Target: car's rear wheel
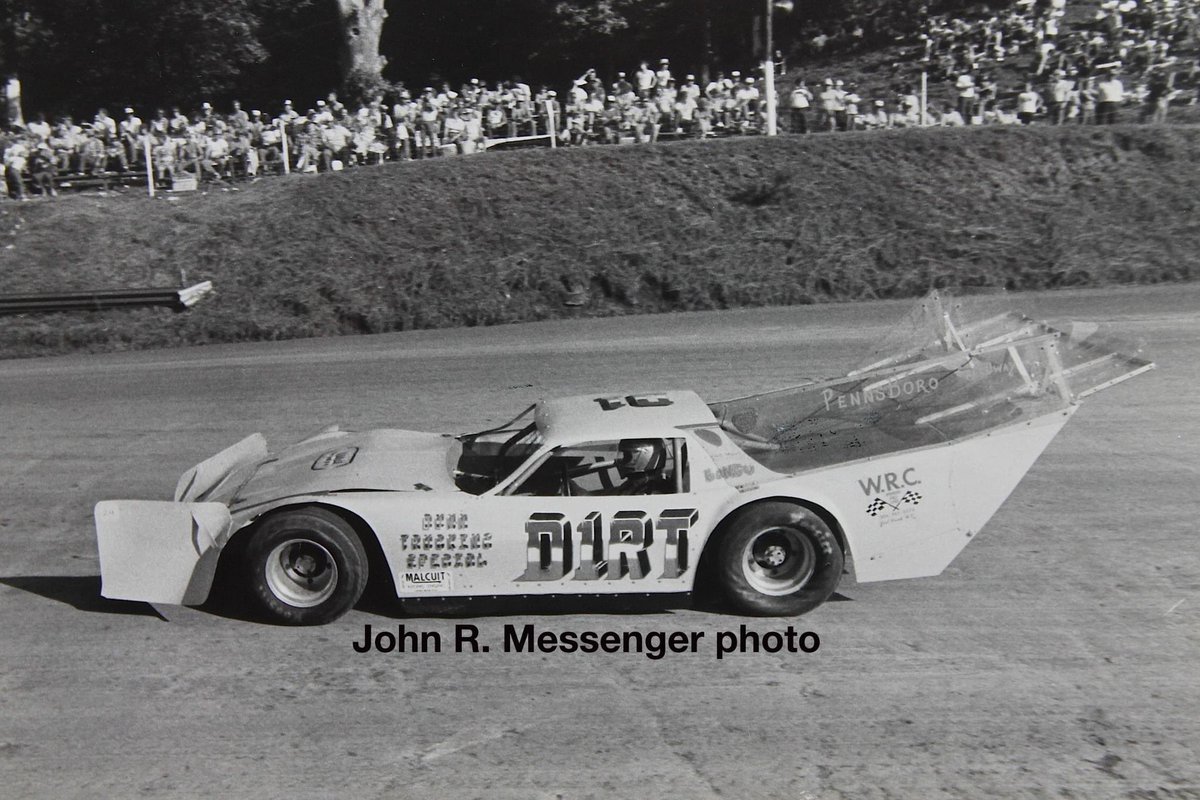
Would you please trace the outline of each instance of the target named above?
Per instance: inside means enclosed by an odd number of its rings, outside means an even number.
[[[843,569],[844,556],[836,536],[828,524],[810,509],[784,502],[762,502],[737,511],[724,525],[725,531],[717,552],[717,577],[728,598],[739,611],[754,615],[799,615],[816,608],[835,591]]]
[[[326,623],[339,617],[355,605],[366,587],[368,575],[368,558],[361,541],[351,526],[334,512],[318,507],[306,507],[279,512],[264,519],[248,544],[246,556],[251,594],[262,611],[272,620],[286,624],[307,625]]]

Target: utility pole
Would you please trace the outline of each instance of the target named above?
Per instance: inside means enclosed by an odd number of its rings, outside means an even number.
[[[765,34],[766,42],[764,68],[764,89],[766,96],[767,135],[774,136],[778,134],[777,121],[778,114],[775,81],[775,74],[773,24],[773,12],[776,7],[783,11],[788,12],[792,11],[794,6],[793,0],[766,0]]]

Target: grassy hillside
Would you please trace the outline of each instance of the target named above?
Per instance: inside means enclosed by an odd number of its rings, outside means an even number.
[[[1192,279],[1200,265],[1200,128],[1148,127],[925,130],[506,153],[390,165],[336,174],[267,180],[232,191],[151,200],[134,192],[118,197],[79,195],[44,203],[0,203],[0,293],[165,285],[211,279],[220,293],[184,314],[156,310],[0,318],[0,356],[504,323],[553,317],[801,303],[919,295],[932,286],[1005,286],[1018,289]]]

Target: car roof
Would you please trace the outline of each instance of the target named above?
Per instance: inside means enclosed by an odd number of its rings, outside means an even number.
[[[622,395],[591,394],[544,400],[538,403],[535,416],[536,425],[548,443],[577,443],[632,438],[657,438],[671,435],[673,429],[685,426],[714,424],[715,419],[710,409],[695,392],[683,390]]]

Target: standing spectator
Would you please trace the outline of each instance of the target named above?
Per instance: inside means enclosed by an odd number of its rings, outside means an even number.
[[[1095,123],[1098,94],[1094,77],[1089,76],[1085,79],[1079,92],[1080,98],[1080,115],[1077,121],[1081,124],[1091,125]]]
[[[655,72],[649,68],[648,62],[642,61],[635,75],[635,79],[638,95],[644,98],[648,98],[655,85],[656,77]]]
[[[975,114],[976,96],[976,88],[974,78],[968,71],[958,76],[955,83],[958,101],[957,108],[959,115],[965,124],[969,124]]]
[[[1124,86],[1114,70],[1110,68],[1105,76],[1097,85],[1098,99],[1096,113],[1096,124],[1115,124],[1118,120],[1118,108],[1124,100]]]
[[[994,77],[989,73],[981,76],[980,82],[978,88],[978,103],[977,116],[984,119],[988,113],[994,109],[996,102],[998,91],[998,86]]]
[[[820,103],[816,126],[819,130],[832,131],[836,128],[835,110],[838,104],[838,96],[832,79],[826,78],[824,82],[824,86],[819,96]]]
[[[798,79],[790,95],[790,123],[791,133],[808,134],[807,114],[814,98],[803,79]]]
[[[1021,124],[1028,125],[1032,123],[1037,113],[1041,109],[1043,102],[1041,96],[1034,90],[1032,84],[1027,82],[1023,91],[1017,96],[1017,112],[1018,118]]]
[[[1162,67],[1152,68],[1147,87],[1146,102],[1142,114],[1142,121],[1150,120],[1155,123],[1162,123],[1166,120],[1172,89],[1174,74],[1166,75]]]
[[[655,87],[663,87],[673,80],[673,77],[669,65],[669,60],[666,58],[661,58],[658,70],[655,73]]]
[[[1075,81],[1068,77],[1063,69],[1057,69],[1049,91],[1050,99],[1046,106],[1049,119],[1053,124],[1060,125],[1065,123],[1069,106],[1070,96],[1075,87]]]
[[[846,101],[847,93],[844,87],[845,85],[843,79],[837,79],[834,84],[833,97],[833,114],[836,130],[841,131],[847,131],[847,114]]]
[[[858,128],[859,106],[863,99],[857,94],[855,85],[852,83],[844,98],[846,119],[846,130],[854,130]]]

